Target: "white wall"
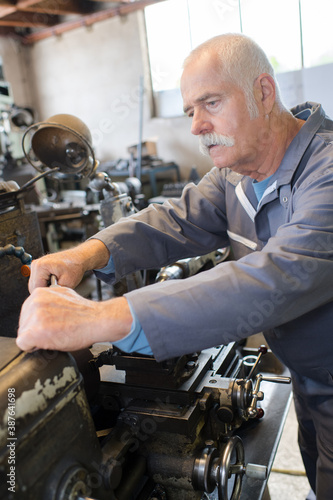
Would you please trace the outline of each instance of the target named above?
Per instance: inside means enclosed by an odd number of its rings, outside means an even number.
[[[28,107],[33,105],[34,101],[29,82],[30,77],[26,59],[26,49],[17,41],[12,38],[8,38],[0,37],[0,55],[2,60],[4,72],[4,77],[11,85],[14,101],[17,106]]]

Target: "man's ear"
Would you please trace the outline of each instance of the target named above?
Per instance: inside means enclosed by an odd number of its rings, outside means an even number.
[[[266,73],[263,73],[255,80],[254,85],[254,91],[258,104],[262,106],[264,110],[265,114],[269,114],[273,108],[275,103],[276,91],[276,85],[272,76]]]

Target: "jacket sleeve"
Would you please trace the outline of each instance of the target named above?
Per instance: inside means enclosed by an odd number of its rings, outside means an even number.
[[[116,281],[127,274],[144,269],[158,269],[181,258],[203,255],[219,248],[228,246],[228,238],[226,232],[226,225],[223,177],[218,169],[214,169],[205,176],[198,185],[191,184],[185,187],[182,197],[178,200],[169,200],[162,205],[154,204],[132,216],[121,219],[116,223],[98,233],[93,237],[101,240],[107,246],[114,261],[116,272],[115,277]]]
[[[319,307],[330,306],[333,298],[332,278],[333,274],[333,179],[332,168],[328,168],[303,181],[292,198],[291,214],[289,220],[281,226],[260,252],[254,252],[236,261],[224,262],[212,269],[184,280],[169,281],[152,285],[129,293],[128,296],[143,328],[156,358],[161,360],[237,340],[258,332],[268,330],[295,319]]]

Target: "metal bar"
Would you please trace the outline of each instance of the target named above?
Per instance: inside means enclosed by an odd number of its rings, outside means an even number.
[[[83,26],[90,26],[97,22],[99,22],[114,17],[128,14],[136,11],[141,10],[150,5],[163,1],[165,0],[140,0],[136,2],[122,5],[84,16],[80,20],[70,21],[56,25],[51,28],[47,28],[37,32],[28,35],[22,38],[22,42],[25,44],[31,44],[52,36],[56,36]]]

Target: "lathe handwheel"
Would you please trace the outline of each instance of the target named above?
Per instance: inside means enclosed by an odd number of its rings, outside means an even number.
[[[233,473],[236,475],[231,497],[230,500],[238,500],[240,496],[242,479],[245,468],[244,459],[244,449],[242,441],[238,436],[232,436],[226,444],[222,454],[215,462],[216,480],[219,500],[229,500],[228,491],[228,481]],[[232,456],[235,451],[236,455],[235,463],[231,463]]]

